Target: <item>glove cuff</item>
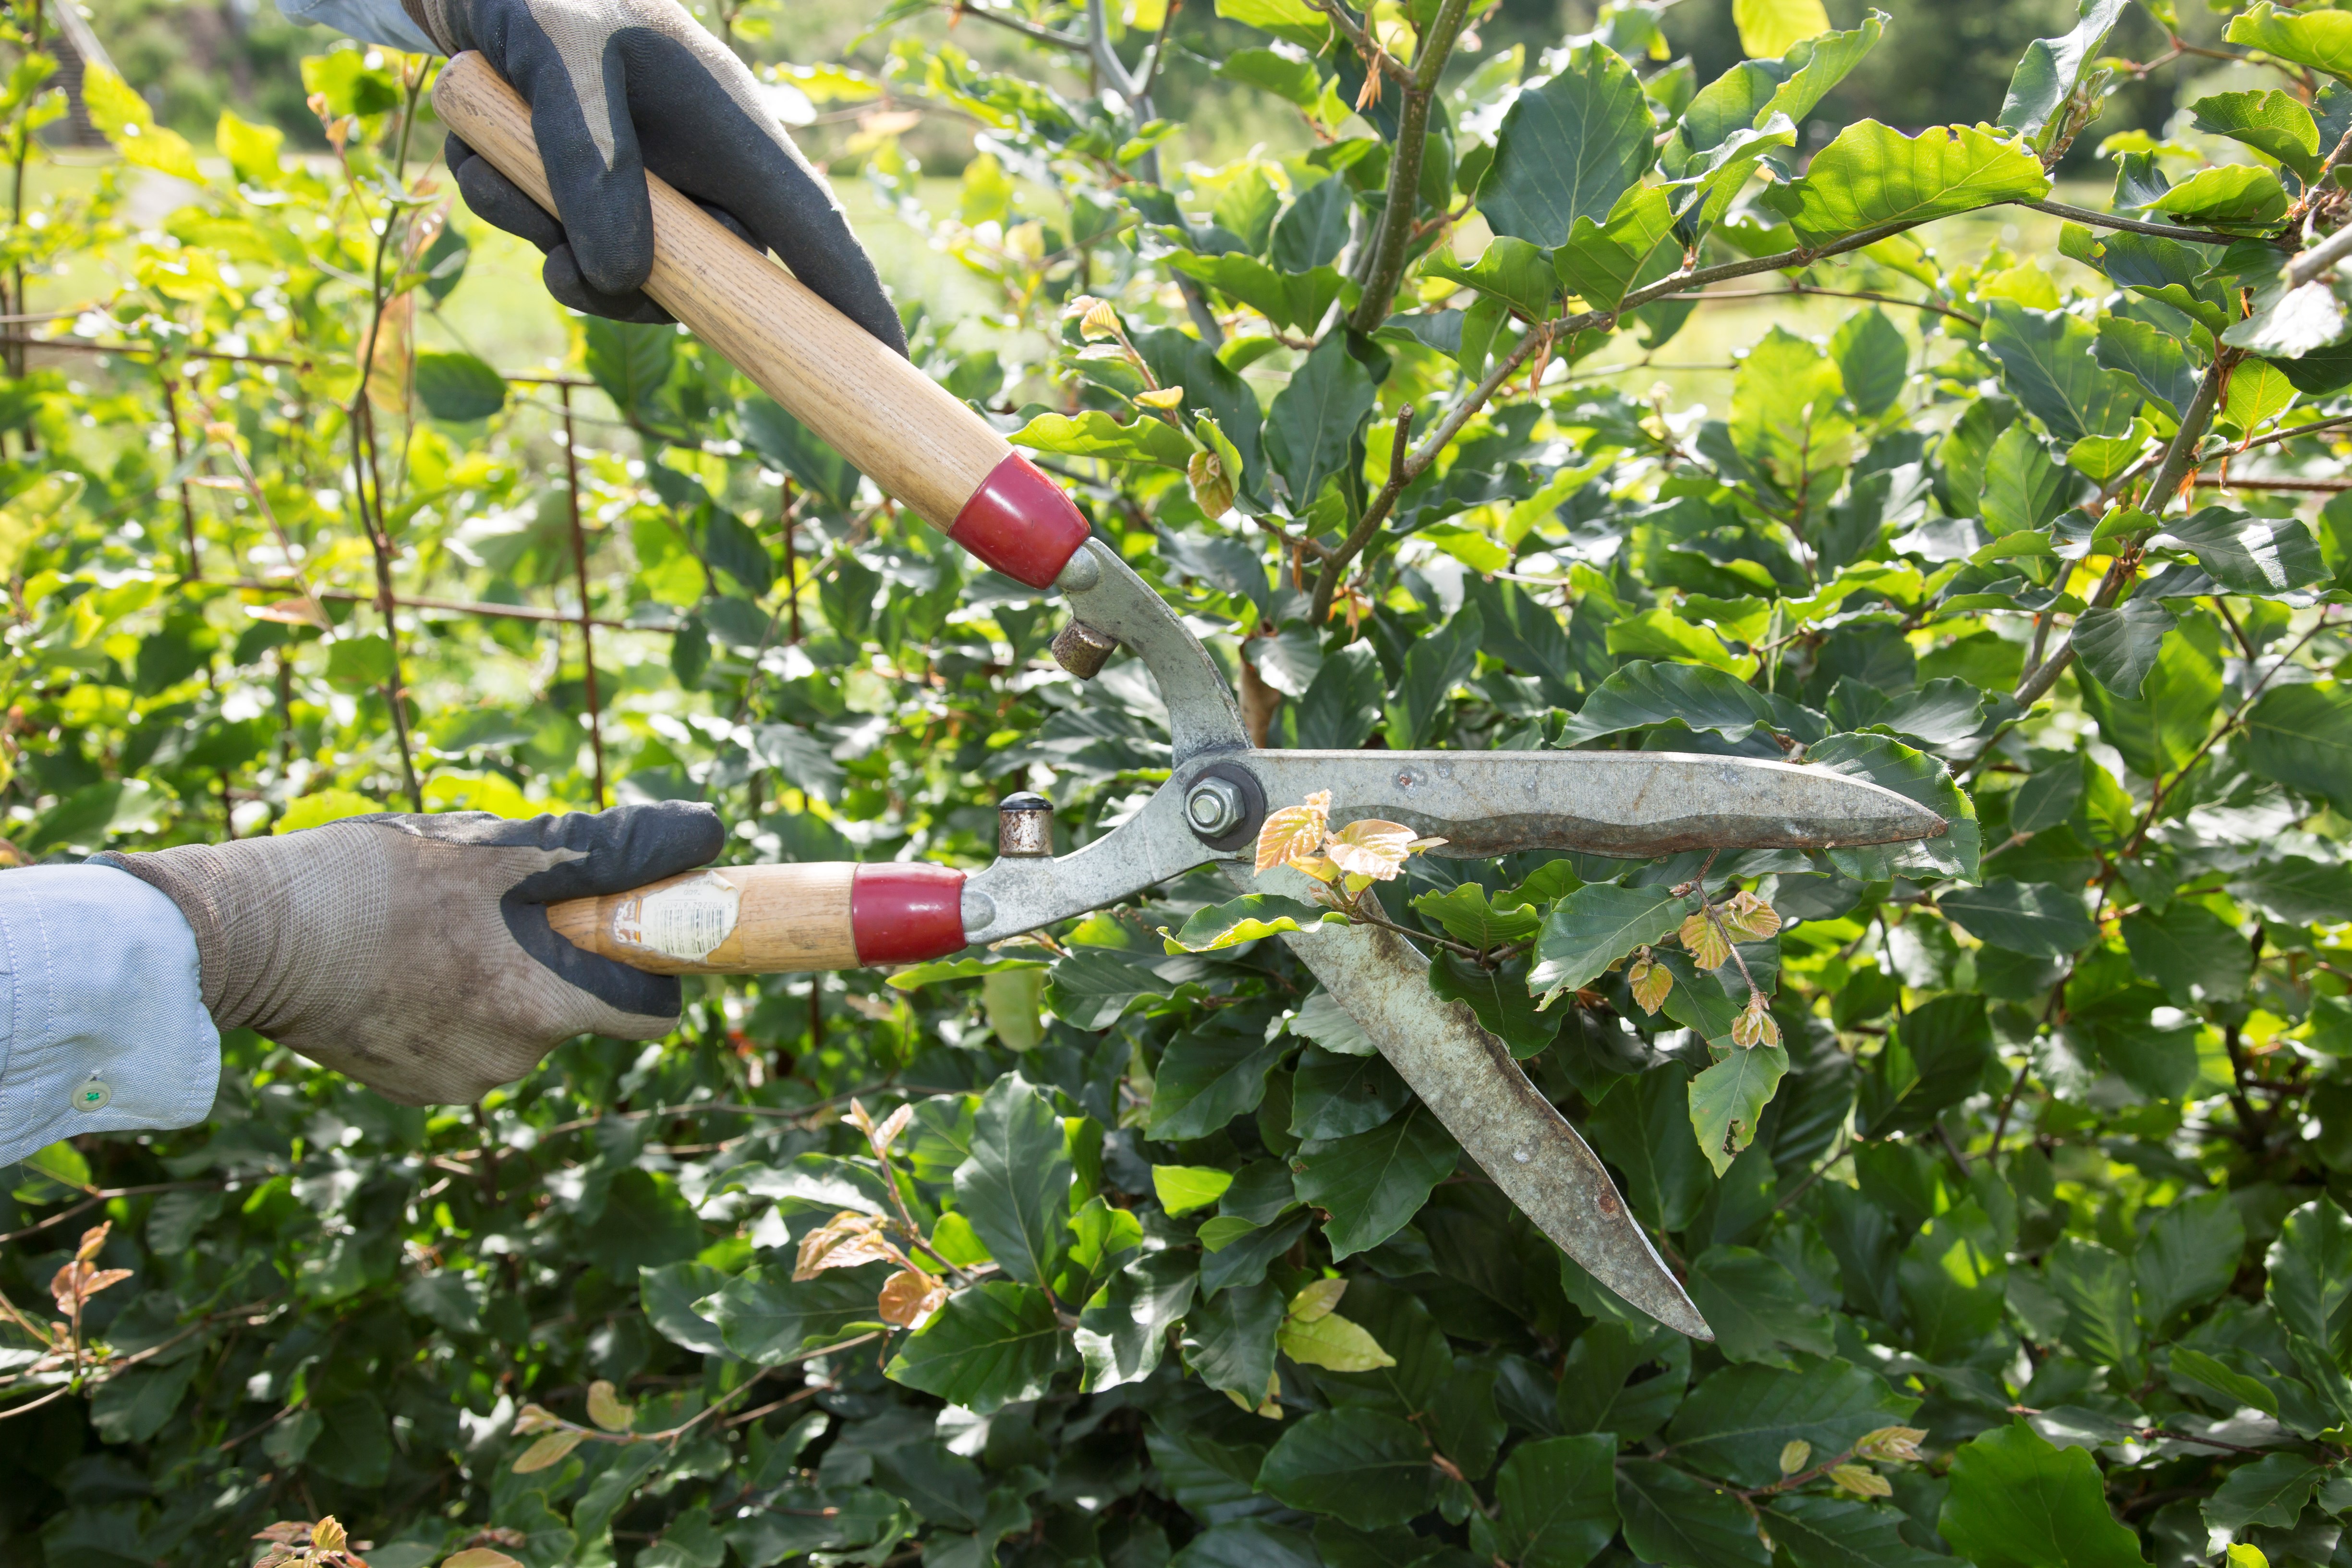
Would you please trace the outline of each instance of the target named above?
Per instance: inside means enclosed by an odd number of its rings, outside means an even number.
[[[401,0],[402,9],[413,23],[435,43],[445,56],[455,56],[463,47],[457,40],[449,0]]]
[[[146,853],[105,852],[91,858],[144,880],[173,900],[194,934],[199,962],[202,1002],[220,1030],[249,1027],[271,1035],[299,1005],[302,991],[291,982],[329,954],[306,954],[304,947],[317,939],[313,930],[334,911],[316,907],[321,889],[306,888],[284,840],[254,840],[217,846],[190,845]]]

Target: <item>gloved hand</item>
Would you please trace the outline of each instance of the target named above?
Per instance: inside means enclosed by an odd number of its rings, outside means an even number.
[[[583,952],[551,931],[543,905],[566,899],[624,890],[708,863],[724,842],[719,817],[706,805],[672,802],[513,822],[485,813],[367,816],[279,837],[93,858],[140,878],[172,898],[195,933],[204,1003],[219,1029],[249,1027],[404,1104],[467,1103],[526,1074],[556,1045],[584,1031],[633,1039],[657,1038],[677,1026],[682,997],[677,978],[655,975]]]
[[[906,352],[902,325],[829,190],[785,135],[758,81],[734,55],[691,19],[677,0],[401,0],[409,16],[446,52],[478,49],[527,101],[561,224],[453,135],[446,157],[468,207],[486,220],[537,245],[547,256],[542,276],[551,295],[574,309],[630,321],[668,321],[672,318],[641,292],[653,259],[652,219],[642,173],[648,167],[761,247],[777,252],[799,279],[894,350]]]

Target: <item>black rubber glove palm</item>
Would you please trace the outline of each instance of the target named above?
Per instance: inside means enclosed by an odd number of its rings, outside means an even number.
[[[453,135],[446,158],[468,206],[485,220],[530,241],[547,254],[543,277],[551,295],[574,309],[624,320],[665,322],[672,318],[641,292],[653,260],[652,218],[643,174],[649,168],[762,249],[773,250],[802,281],[883,342],[904,353],[904,331],[872,265],[825,185],[786,135],[750,69],[672,0],[402,0],[410,16],[448,53],[477,49],[531,105],[533,128],[558,209],[554,219]]]

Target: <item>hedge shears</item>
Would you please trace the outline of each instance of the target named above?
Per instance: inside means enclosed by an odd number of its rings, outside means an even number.
[[[1172,607],[1100,539],[1067,496],[969,406],[869,336],[658,178],[649,177],[657,254],[646,292],[883,489],[999,573],[1064,598],[1071,617],[1052,646],[1065,669],[1088,680],[1122,647],[1149,670],[1170,716],[1170,775],[1131,819],[1071,854],[1053,854],[1049,805],[1032,795],[1003,803],[998,859],[977,872],[917,862],[715,867],[620,894],[552,906],[551,922],[574,943],[652,972],[729,973],[805,972],[922,962],[1020,935],[1128,899],[1196,868],[1217,867],[1241,891],[1304,896],[1314,884],[1286,865],[1259,877],[1250,853],[1269,811],[1328,791],[1332,823],[1380,818],[1443,842],[1430,852],[1466,858],[1550,848],[1642,859],[1700,847],[1818,849],[1911,841],[1946,830],[1937,813],[1873,782],[1788,763],[1660,752],[1289,751],[1253,747],[1223,671]],[[1496,1185],[1591,1276],[1631,1304],[1693,1337],[1712,1336],[1593,1152],[1467,1005],[1432,993],[1428,958],[1395,930],[1328,921],[1282,938]],[[525,103],[478,54],[451,59],[434,91],[442,121],[544,206],[553,209]]]

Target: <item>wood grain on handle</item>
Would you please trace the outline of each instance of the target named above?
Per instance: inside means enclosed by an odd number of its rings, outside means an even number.
[[[1034,586],[1046,587],[1087,535],[1087,525],[1068,499],[981,417],[908,361],[876,340],[763,255],[746,245],[666,182],[649,174],[656,258],[644,290],[883,489],[996,568]],[[446,126],[551,214],[554,204],[531,130],[529,106],[478,54],[468,51],[448,61],[433,89],[436,110]]]
[[[689,872],[619,893],[561,901],[547,908],[551,927],[577,947],[637,968],[659,973],[760,973],[814,972],[920,961],[943,956],[965,945],[960,910],[962,871],[919,863],[842,863],[721,867]]]

